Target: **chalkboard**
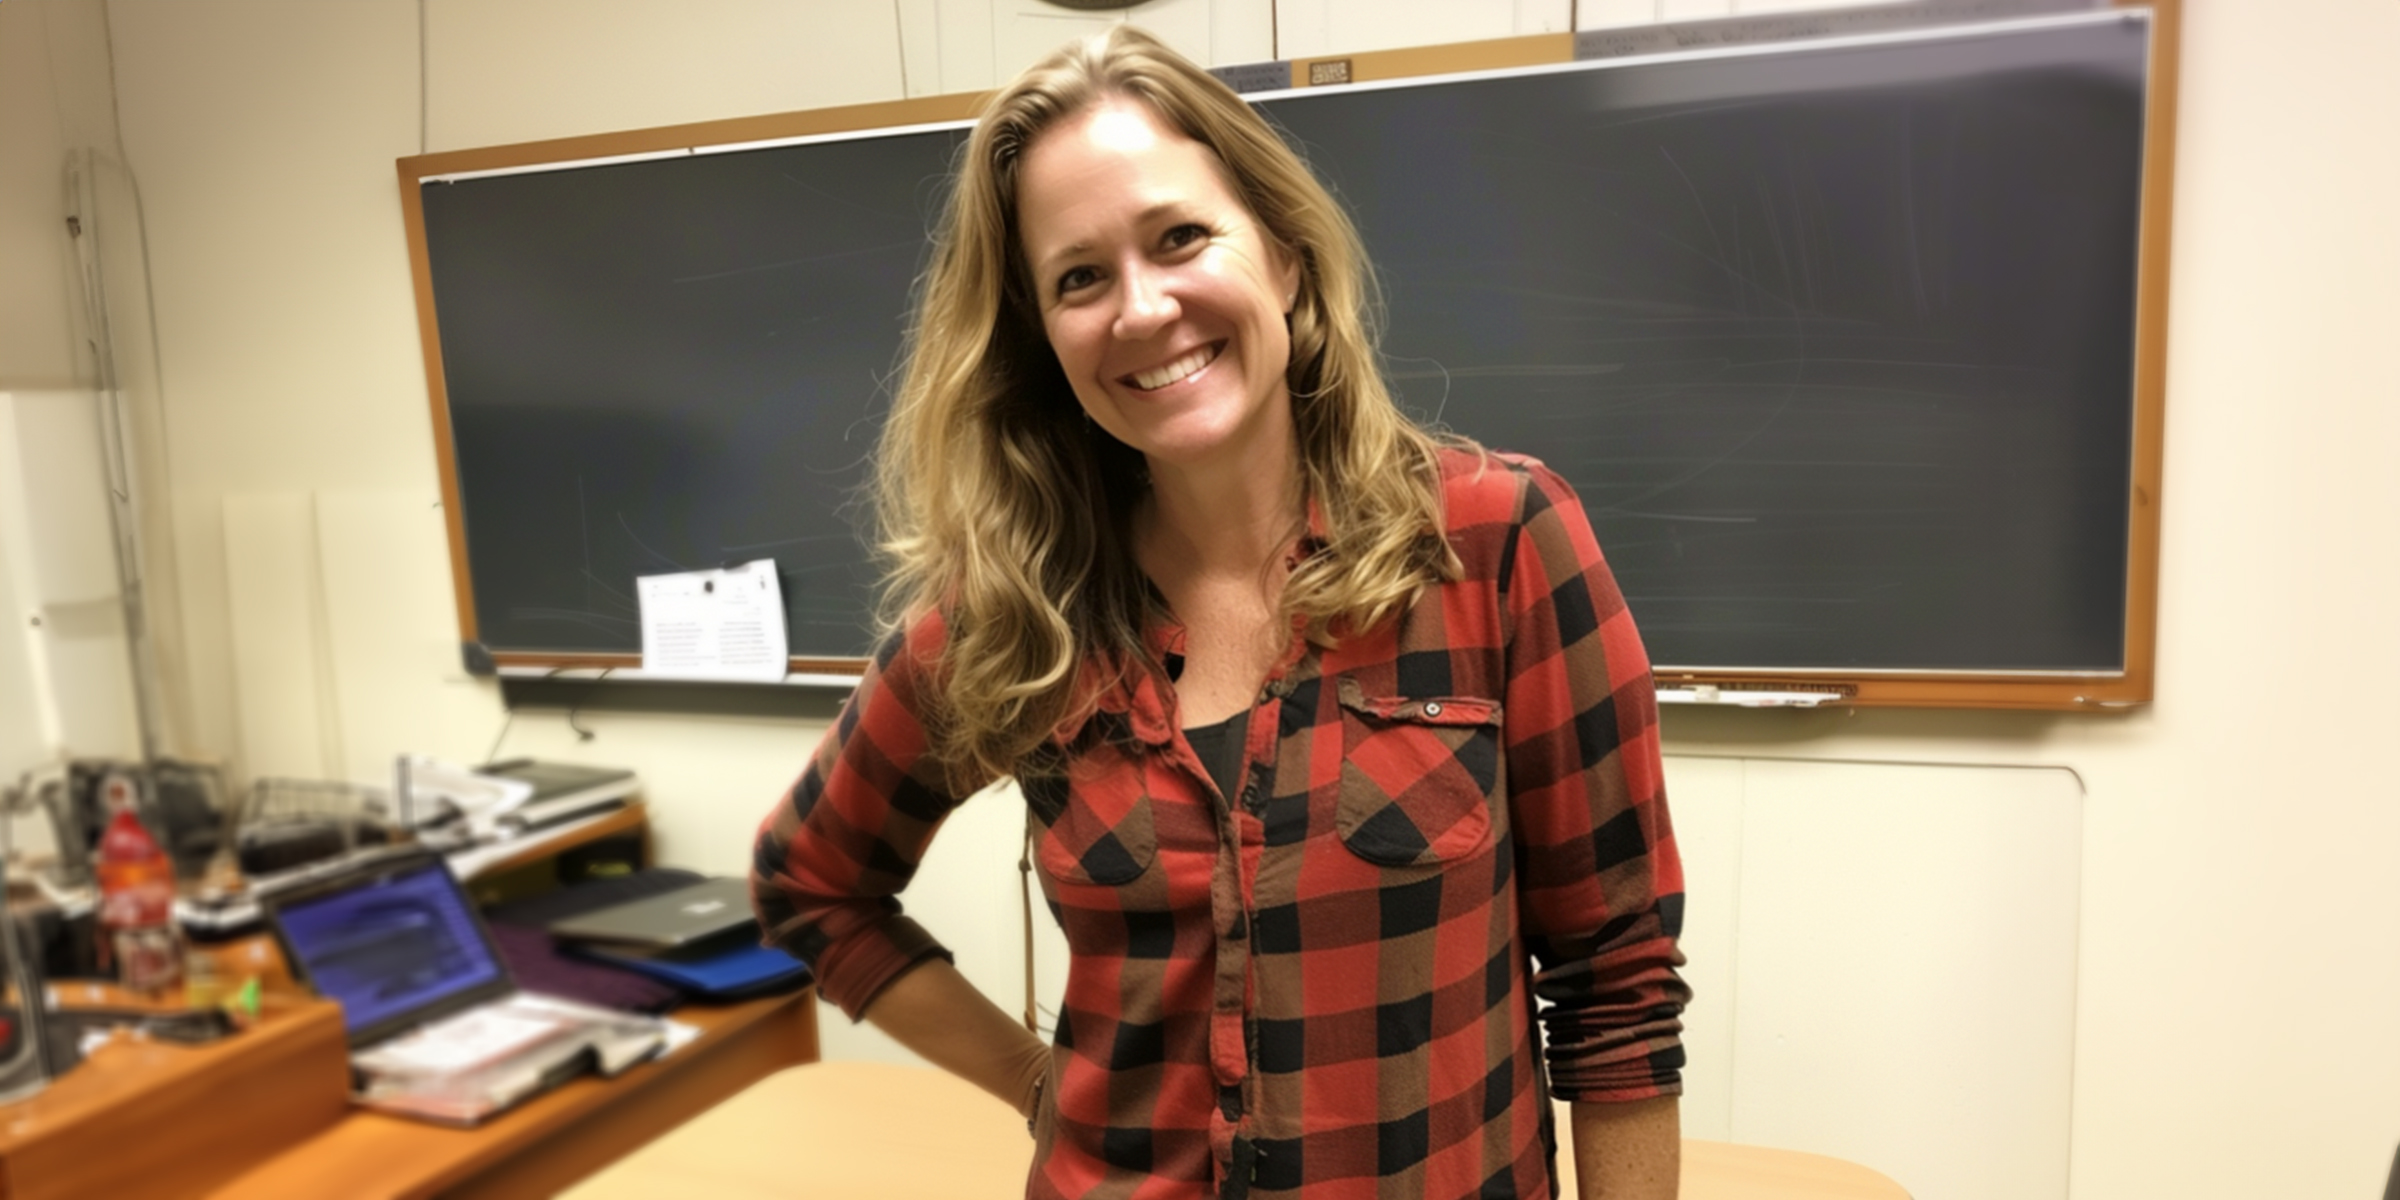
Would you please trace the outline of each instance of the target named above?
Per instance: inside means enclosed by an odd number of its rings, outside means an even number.
[[[855,502],[886,406],[909,301],[958,131],[937,131],[432,184],[423,193],[479,641],[495,651],[639,651],[634,577],[773,557],[785,595],[789,647],[803,659],[863,655],[874,579]]]
[[[2128,667],[2136,523],[2137,404],[2152,23],[2138,12],[1301,90],[1259,99],[1356,217],[1387,290],[1389,374],[1410,411],[1494,446],[1540,455],[1579,489],[1660,671],[1747,678],[2121,679]],[[910,296],[963,127],[951,123],[543,170],[439,175],[417,159],[425,287],[438,335],[437,418],[448,422],[471,638],[506,661],[608,661],[639,649],[633,577],[773,556],[784,584],[794,658],[838,665],[867,651],[873,581],[856,494],[888,401]]]

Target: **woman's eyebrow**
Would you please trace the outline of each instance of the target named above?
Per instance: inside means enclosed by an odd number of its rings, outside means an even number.
[[[1036,264],[1037,272],[1045,273],[1065,260],[1077,259],[1087,256],[1093,248],[1093,242],[1089,240],[1079,240],[1062,247],[1042,257]]]
[[[1136,213],[1133,222],[1137,227],[1151,225],[1166,217],[1182,215],[1191,208],[1190,202],[1182,197],[1154,202]],[[1082,239],[1070,243],[1040,257],[1033,265],[1037,274],[1046,274],[1062,260],[1077,258],[1089,253],[1095,244],[1089,239]]]

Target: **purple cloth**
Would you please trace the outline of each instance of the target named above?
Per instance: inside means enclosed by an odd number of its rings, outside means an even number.
[[[667,1011],[684,999],[684,993],[673,985],[624,969],[564,955],[547,929],[491,921],[488,926],[502,957],[520,988],[619,1010],[650,1014]]]

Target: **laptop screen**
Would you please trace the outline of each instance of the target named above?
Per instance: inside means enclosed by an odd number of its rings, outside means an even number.
[[[320,993],[339,1002],[351,1034],[490,986],[507,978],[462,891],[439,860],[428,860],[410,868],[371,876],[356,885],[279,905],[278,919],[288,952],[297,959],[296,968]]]

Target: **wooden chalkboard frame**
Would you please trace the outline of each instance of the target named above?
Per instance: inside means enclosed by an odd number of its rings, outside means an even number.
[[[1659,676],[1660,687],[1710,690],[1724,698],[1760,691],[1814,693],[1848,705],[2088,711],[2147,704],[2154,694],[2167,322],[2181,0],[2115,0],[2106,7],[2148,11],[2152,24],[2135,320],[2134,440],[2128,520],[2124,668],[2121,672],[2029,677],[1967,672],[1679,671]],[[639,654],[481,651],[421,192],[427,179],[473,172],[554,168],[590,160],[973,119],[990,93],[967,93],[847,106],[403,157],[396,164],[444,506],[461,639],[473,671],[515,674],[639,668]],[[1568,63],[1576,59],[1576,34],[1556,34],[1291,60],[1256,69],[1288,73],[1293,89]],[[866,659],[793,656],[789,665],[794,675],[834,681],[862,673]]]

